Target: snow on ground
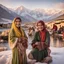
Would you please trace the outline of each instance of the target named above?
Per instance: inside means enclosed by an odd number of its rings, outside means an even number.
[[[52,63],[49,64],[64,64],[64,47],[62,48],[58,48],[50,47],[51,51],[51,55],[53,60]],[[9,60],[10,61],[12,54],[11,50],[6,51],[0,52],[0,64],[8,64]],[[27,49],[27,56],[31,50],[29,49]],[[44,64],[42,63],[38,63],[39,64]],[[9,62],[9,64],[10,64],[10,63]],[[36,63],[36,64],[37,64],[37,63]]]
[[[64,48],[55,48],[51,47],[51,54],[53,61],[51,64],[64,64],[64,59],[63,61],[64,57]]]

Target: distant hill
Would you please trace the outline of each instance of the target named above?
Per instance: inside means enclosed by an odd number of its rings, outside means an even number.
[[[54,23],[64,23],[64,14],[61,15],[57,17],[51,21],[48,22],[49,24]]]
[[[64,20],[64,14],[60,16],[56,18],[54,19],[56,20]]]
[[[3,8],[2,9],[2,5],[0,5],[0,20],[2,18],[6,18],[11,20],[15,17],[13,15]]]
[[[21,16],[25,17],[29,17],[29,16],[38,20],[42,20],[46,22],[51,21],[60,16],[64,14],[64,11],[62,10],[59,11],[54,9],[53,10],[49,10],[39,9],[32,10],[28,9],[27,8],[23,6],[20,6],[14,10],[15,12]],[[53,11],[54,11],[54,12],[53,13]]]
[[[11,21],[16,17],[20,17],[21,18],[23,23],[28,22],[32,22],[37,20],[29,16],[26,17],[22,16],[21,16],[12,11],[6,7],[0,4],[0,22],[3,21],[2,18],[11,20]],[[5,20],[4,19],[4,21],[5,21]]]
[[[56,11],[55,13],[52,13],[52,11],[50,10],[47,12],[43,9],[30,10],[30,9],[25,8],[24,6],[20,6],[20,7],[16,8],[16,10],[13,9],[10,9],[6,7],[1,4],[0,4],[0,22],[3,21],[2,18],[4,18],[4,19],[8,19],[12,21],[15,17],[20,17],[22,20],[23,23],[27,23],[27,22],[35,22],[39,20],[42,20],[46,22],[49,22],[49,21],[54,21],[54,20],[57,20],[59,18],[60,19],[60,18],[64,18],[63,15],[64,15],[64,11]],[[50,12],[51,14],[49,14]],[[62,17],[61,16],[62,16]],[[59,17],[60,17],[60,18]],[[4,21],[5,21],[5,20]]]

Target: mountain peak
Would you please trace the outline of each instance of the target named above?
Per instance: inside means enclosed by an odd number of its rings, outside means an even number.
[[[6,7],[4,5],[0,4],[0,7],[3,7],[1,8]]]
[[[27,9],[23,6],[19,6],[19,8],[18,6],[16,10],[22,10]]]
[[[0,6],[3,6],[1,3]]]

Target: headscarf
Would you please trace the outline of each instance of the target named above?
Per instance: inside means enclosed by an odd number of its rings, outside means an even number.
[[[53,28],[56,32],[57,28],[57,27],[54,23]]]
[[[37,22],[37,27],[39,22],[40,23],[43,25],[43,30],[39,32],[40,34],[41,41],[44,42],[46,38],[46,32],[45,23],[41,20]]]
[[[43,25],[43,30],[47,30],[46,29],[44,21],[41,20],[37,22],[37,27],[39,22],[40,23]]]
[[[16,18],[15,17],[12,23],[11,29],[14,29],[16,36],[19,37],[24,36],[24,33],[22,28],[20,26],[20,32],[19,30],[16,26],[15,23],[16,19],[18,19],[21,21],[22,20],[18,17]]]

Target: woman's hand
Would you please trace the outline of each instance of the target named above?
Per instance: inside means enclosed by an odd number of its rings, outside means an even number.
[[[37,45],[41,42],[36,42],[35,45]]]
[[[37,42],[31,45],[33,46],[31,47],[36,48],[36,45],[37,47],[39,42]]]
[[[22,44],[26,49],[28,46],[28,42],[27,38],[23,37],[19,38],[18,39],[18,43]]]
[[[23,45],[22,46],[22,42],[21,44],[19,43],[17,47],[18,51],[22,54],[24,54],[25,49]]]

